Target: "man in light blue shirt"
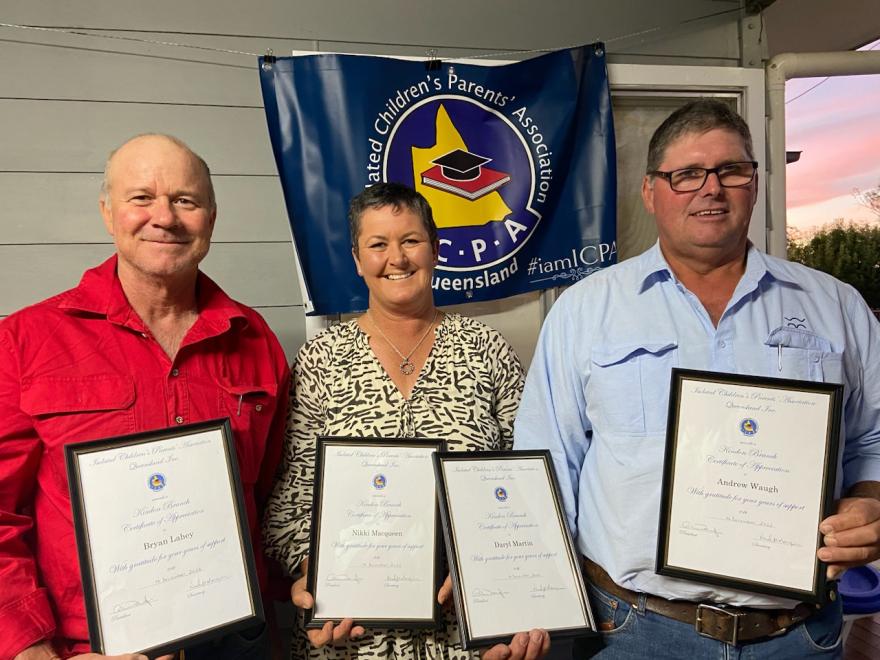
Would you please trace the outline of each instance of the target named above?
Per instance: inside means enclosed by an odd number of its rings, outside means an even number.
[[[600,657],[803,657],[840,654],[841,616],[838,600],[822,609],[782,599],[665,577],[654,572],[671,369],[675,367],[845,384],[842,447],[838,461],[838,512],[819,525],[826,546],[818,551],[831,577],[880,557],[880,326],[857,292],[829,275],[758,252],[746,237],[758,190],[751,136],[743,120],[719,101],[701,100],[678,109],[660,126],[651,141],[642,195],[647,210],[655,216],[660,241],[642,255],[595,274],[564,292],[547,317],[529,374],[515,429],[516,449],[549,448],[552,454],[570,527],[585,561],[596,617],[605,645]],[[698,605],[733,605],[732,614]]]

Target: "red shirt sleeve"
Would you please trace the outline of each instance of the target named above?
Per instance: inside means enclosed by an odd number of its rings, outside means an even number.
[[[266,442],[265,450],[255,490],[256,501],[261,523],[266,503],[272,491],[275,476],[281,457],[286,427],[289,399],[290,372],[284,355],[279,345],[280,356],[276,357],[280,373],[277,392],[277,403]]]
[[[33,551],[32,526],[33,499],[42,450],[42,445],[29,416],[20,409],[21,382],[17,353],[6,322],[0,325],[0,586],[0,658],[12,657],[29,646],[54,635],[55,621],[46,590],[41,587]]]

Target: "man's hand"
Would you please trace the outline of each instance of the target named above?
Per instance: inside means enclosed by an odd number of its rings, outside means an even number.
[[[13,660],[60,660],[60,656],[55,651],[49,642],[42,642],[26,649],[17,655]],[[148,656],[141,654],[125,654],[112,656],[108,656],[94,653],[88,653],[75,656],[69,660],[148,660]],[[174,660],[175,655],[165,655],[155,660]]]
[[[321,647],[327,644],[333,644],[355,639],[364,634],[365,630],[362,626],[354,626],[352,618],[347,618],[335,625],[330,620],[320,629],[308,629],[307,634],[311,644],[315,647]],[[294,605],[301,609],[311,609],[314,605],[314,598],[306,589],[306,578],[308,571],[308,558],[302,562],[302,577],[294,582],[291,591],[291,598]]]
[[[827,518],[820,523],[819,530],[824,536],[824,547],[820,548],[817,554],[819,559],[828,563],[827,574],[828,579],[837,579],[847,568],[861,566],[880,558],[880,501],[871,497],[847,497],[839,501],[836,514]]]
[[[496,645],[481,653],[482,660],[533,660],[544,657],[550,651],[550,636],[545,630],[535,629],[527,633],[523,632],[515,635],[509,645],[503,644]],[[442,605],[449,605],[452,593],[452,585],[451,576],[448,574],[438,593],[438,602]]]
[[[536,660],[547,655],[550,649],[550,635],[544,630],[534,629],[527,633],[518,633],[514,636],[509,645],[501,644],[496,645],[481,654],[482,660]]]

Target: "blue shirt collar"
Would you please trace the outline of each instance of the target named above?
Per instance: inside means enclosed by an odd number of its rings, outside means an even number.
[[[799,283],[793,279],[790,272],[768,258],[749,241],[747,254],[746,269],[737,287],[736,297],[756,289],[762,280],[766,277],[801,288]],[[639,281],[639,293],[643,293],[656,283],[663,281],[676,281],[675,276],[663,254],[658,241],[639,257],[641,261]]]

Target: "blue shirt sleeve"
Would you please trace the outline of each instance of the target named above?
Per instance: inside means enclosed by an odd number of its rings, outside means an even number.
[[[581,315],[578,307],[579,297],[570,289],[558,300],[545,320],[527,378],[523,397],[515,423],[514,436],[514,449],[549,449],[557,476],[569,527],[573,536],[577,536],[577,506],[580,474],[583,461],[590,442],[591,425],[586,413],[585,389],[589,376],[589,362],[582,358],[591,342],[587,339],[586,316]]]
[[[880,481],[880,325],[871,310],[856,291],[847,287],[849,295],[845,308],[848,320],[847,329],[847,345],[844,350],[844,367],[846,374],[846,382],[851,389],[847,394],[844,411],[845,441],[843,456],[843,494],[856,483],[864,481]]]

